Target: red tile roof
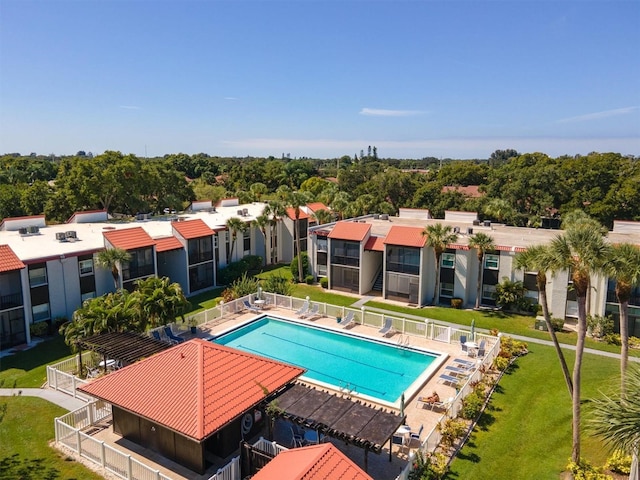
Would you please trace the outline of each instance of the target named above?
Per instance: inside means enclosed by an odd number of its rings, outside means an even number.
[[[447,245],[447,248],[458,250],[470,250],[470,249],[469,245],[463,244],[453,243],[455,244],[451,244]]]
[[[390,228],[384,241],[385,244],[415,247],[423,248],[426,242],[426,237],[422,235],[424,229],[419,227],[400,226],[395,225]]]
[[[7,272],[21,269],[25,267],[22,261],[18,258],[9,245],[0,245],[0,272]]]
[[[173,222],[172,225],[173,229],[179,233],[186,240],[209,236],[213,236],[214,232],[202,219],[195,219],[181,222]]]
[[[385,238],[383,237],[379,237],[371,236],[367,241],[364,248],[365,250],[376,251],[384,251],[384,242]]]
[[[309,209],[310,210],[315,213],[317,211],[321,210],[325,210],[330,211],[330,208],[323,203],[321,202],[314,202],[306,205]]]
[[[183,248],[183,246],[177,238],[173,236],[168,237],[155,238],[156,244],[156,252],[162,252],[179,249]]]
[[[284,451],[279,454],[257,473],[253,476],[253,480],[372,480],[372,478],[362,470],[350,459],[330,443],[310,446]]]
[[[452,192],[459,192],[468,197],[473,198],[480,198],[484,195],[479,191],[479,185],[470,185],[468,186],[442,186],[442,193]]]
[[[287,215],[291,220],[295,220],[296,219],[295,214],[295,209],[290,207],[289,206],[286,210]],[[310,217],[307,213],[300,209],[299,215],[298,219],[306,219]]]
[[[343,240],[356,241],[361,242],[368,234],[371,228],[371,224],[344,221],[340,222],[337,222],[327,237]]]
[[[142,227],[134,227],[132,228],[120,229],[102,232],[104,236],[113,247],[125,250],[131,250],[151,246],[156,243]]]
[[[304,373],[302,369],[199,339],[193,339],[133,364],[81,387],[87,393],[199,441],[203,440],[255,406],[265,398],[264,389],[272,392],[286,385]]]

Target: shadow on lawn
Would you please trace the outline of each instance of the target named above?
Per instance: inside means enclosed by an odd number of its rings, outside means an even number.
[[[45,460],[41,458],[31,459],[20,458],[20,454],[16,453],[10,456],[0,459],[0,478],[27,480],[53,480],[61,478],[60,472],[56,469],[45,465]]]
[[[64,339],[58,334],[53,335],[55,336],[50,337],[33,347],[2,358],[0,371],[15,369],[29,371],[38,367],[56,362],[72,353],[69,347],[64,343]]]

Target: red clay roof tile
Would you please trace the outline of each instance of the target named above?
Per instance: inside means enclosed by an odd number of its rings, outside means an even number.
[[[125,250],[131,250],[151,246],[156,243],[142,227],[134,227],[132,228],[120,229],[102,232],[104,236],[113,247]]]
[[[350,459],[330,443],[304,447],[281,452],[256,474],[252,478],[257,480],[373,480],[370,476],[363,471]]]
[[[402,226],[394,225],[389,231],[384,241],[385,244],[405,246],[416,247],[424,247],[427,238],[422,235],[423,228],[417,227]]]
[[[9,245],[0,245],[0,272],[6,272],[23,269],[26,265],[18,258]]]
[[[379,237],[371,236],[367,241],[364,248],[365,250],[376,251],[384,251],[384,242],[385,238],[383,237]]]
[[[291,220],[295,220],[295,209],[290,207],[289,206],[286,210],[287,215]],[[300,208],[299,215],[298,219],[307,219],[311,217],[305,212],[301,209]]]
[[[172,227],[176,231],[186,240],[209,236],[213,236],[214,232],[203,220],[199,219],[192,220],[181,222],[173,222]]]
[[[199,339],[194,339],[169,349],[91,382],[81,388],[85,392],[199,441],[203,440],[256,405],[266,397],[263,388],[272,392],[286,385],[305,372],[302,369]]]
[[[169,237],[155,238],[156,244],[156,251],[158,253],[172,250],[181,249],[183,248],[183,246],[178,239],[174,236]]]
[[[309,209],[310,210],[315,213],[317,211],[321,210],[325,210],[330,211],[330,208],[323,203],[321,202],[314,202],[306,205]]]
[[[368,234],[371,228],[371,224],[343,221],[337,223],[329,234],[328,237],[342,240],[355,241],[361,242]]]

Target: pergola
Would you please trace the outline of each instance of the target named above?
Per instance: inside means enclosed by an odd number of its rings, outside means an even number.
[[[172,345],[152,338],[147,336],[129,332],[113,332],[94,335],[78,341],[78,345],[81,349],[95,352],[101,354],[106,359],[120,360],[123,365],[131,364],[141,359],[170,348]]]
[[[288,389],[277,397],[277,407],[282,410],[281,416],[286,419],[320,431],[327,435],[357,446],[365,450],[364,466],[367,471],[369,450],[379,455],[385,443],[389,440],[391,449],[391,438],[396,431],[404,422],[406,417],[388,411],[381,407],[370,405],[298,383]]]

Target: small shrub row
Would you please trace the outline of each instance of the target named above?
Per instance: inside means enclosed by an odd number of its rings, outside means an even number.
[[[579,463],[576,463],[570,460],[567,469],[573,476],[573,480],[613,480],[612,477],[605,474],[598,468],[592,465],[587,461],[581,458]]]
[[[443,479],[448,470],[447,465],[448,460],[446,456],[441,453],[430,453],[425,455],[419,450],[418,450],[412,464],[412,468],[408,477],[409,480],[439,480]]]
[[[238,261],[230,263],[224,268],[219,271],[218,276],[219,283],[223,285],[229,285],[246,274],[259,273],[262,266],[263,261],[262,257],[255,255],[248,255]]]

